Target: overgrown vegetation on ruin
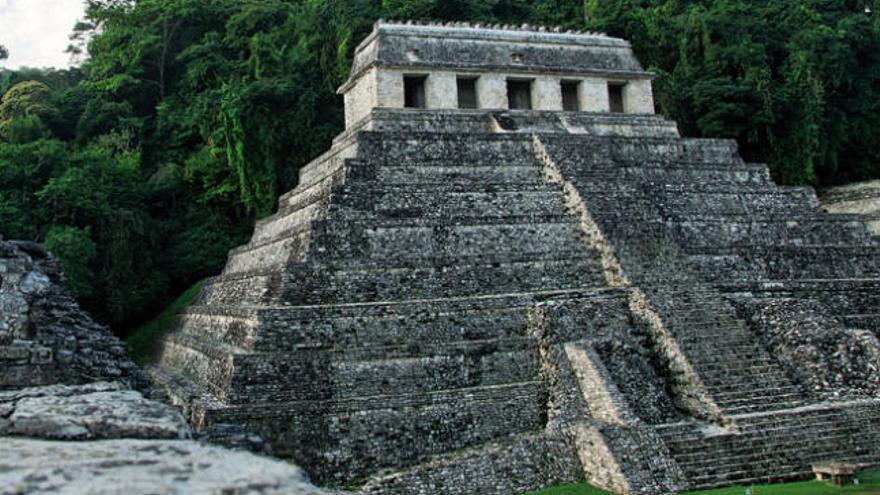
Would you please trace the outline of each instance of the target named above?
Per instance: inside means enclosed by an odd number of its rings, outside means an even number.
[[[87,308],[124,334],[195,281],[220,270],[228,249],[244,241],[255,220],[271,211],[278,194],[296,185],[298,168],[328,147],[332,137],[342,128],[342,103],[334,89],[346,78],[354,47],[378,17],[539,24],[599,30],[631,40],[640,59],[660,76],[655,86],[660,111],[677,120],[686,135],[737,138],[747,159],[770,162],[776,180],[788,184],[828,184],[880,176],[880,19],[866,15],[864,1],[840,0],[746,2],[742,0],[529,0],[139,0],[89,0],[86,18],[74,29],[73,50],[88,56],[80,71],[0,71],[0,236],[42,241],[62,259],[72,285]]]

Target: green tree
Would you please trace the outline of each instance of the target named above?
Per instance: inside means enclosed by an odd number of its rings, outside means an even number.
[[[97,244],[92,240],[90,227],[81,228],[68,226],[56,226],[51,227],[46,234],[44,242],[46,248],[60,260],[66,277],[67,284],[79,298],[90,298],[94,291],[94,273],[91,266],[97,254]]]
[[[52,102],[52,90],[43,83],[35,81],[25,81],[14,86],[7,91],[0,100],[0,138],[7,138],[14,120],[24,118],[34,118],[38,119],[51,118],[57,114],[57,110]]]

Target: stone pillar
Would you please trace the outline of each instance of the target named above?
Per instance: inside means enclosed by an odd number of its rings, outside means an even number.
[[[560,80],[557,78],[542,76],[534,80],[532,89],[533,95],[533,108],[536,110],[562,111],[562,96]]]
[[[589,78],[585,78],[580,86],[580,101],[582,110],[588,112],[609,112],[610,109],[609,104],[607,81],[603,79]]]
[[[624,109],[625,113],[632,113],[651,114],[655,113],[652,91],[652,87],[651,80],[647,79],[631,80],[624,86]]]
[[[404,93],[403,74],[397,71],[380,70],[376,73],[376,94],[375,107],[386,108],[404,108]]]
[[[372,69],[366,73],[351,87],[344,93],[344,101],[346,128],[350,127],[368,115],[377,104],[376,79],[376,69]]]
[[[456,74],[449,72],[433,72],[427,77],[425,90],[426,96],[426,108],[432,109],[436,108],[441,109],[453,109],[458,107],[457,96],[457,85]]]
[[[481,108],[494,109],[508,109],[508,101],[506,91],[506,79],[504,76],[490,73],[482,75],[477,82],[478,101]]]

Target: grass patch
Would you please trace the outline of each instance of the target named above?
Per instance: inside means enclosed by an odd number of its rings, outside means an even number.
[[[755,485],[751,487],[753,495],[880,495],[880,472],[873,472],[869,473],[863,473],[857,476],[861,484],[841,487],[834,486],[827,482],[809,481],[768,485]],[[532,495],[611,495],[611,493],[585,484],[572,484],[559,486],[536,492],[532,492]],[[686,493],[681,495],[744,495],[746,490],[745,486],[732,487]]]
[[[200,281],[188,289],[169,305],[154,319],[138,328],[134,332],[125,342],[129,355],[137,364],[142,366],[153,363],[158,357],[158,345],[160,338],[170,330],[174,322],[175,315],[188,305],[203,287],[204,282]]]

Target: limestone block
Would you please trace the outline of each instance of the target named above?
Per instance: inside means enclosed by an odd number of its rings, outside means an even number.
[[[311,485],[303,471],[294,465],[238,451],[233,451],[189,441],[147,440],[109,440],[90,442],[66,442],[0,438],[0,485],[6,493],[79,495],[124,494],[130,495],[159,493],[166,494],[228,493],[317,495],[326,492]]]
[[[146,399],[138,392],[124,389],[119,383],[99,383],[82,386],[55,386],[25,389],[13,392],[0,393],[0,405],[11,411],[7,416],[8,422],[1,433],[10,435],[52,439],[137,438],[186,438],[190,436],[189,429],[181,415],[171,406]]]
[[[345,117],[346,121],[346,128],[350,128],[356,123],[368,115],[371,109],[377,105],[377,73],[376,69],[372,69],[363,75],[344,96]]]
[[[427,78],[425,90],[427,102],[427,108],[441,108],[446,109],[457,108],[457,84],[455,72],[432,72]]]
[[[559,79],[553,77],[543,76],[535,79],[533,86],[533,102],[535,110],[562,111],[562,93]]]
[[[478,98],[481,108],[496,109],[504,109],[508,108],[508,103],[506,91],[506,78],[502,75],[493,73],[489,73],[480,77],[477,82],[477,88]]]
[[[609,101],[607,83],[604,79],[586,78],[579,87],[581,108],[588,112],[608,112],[610,108]]]
[[[624,87],[624,109],[625,113],[654,114],[654,106],[651,81],[647,79],[629,81]]]
[[[403,76],[401,72],[392,70],[380,69],[376,71],[376,98],[374,106],[385,108],[403,108],[404,104],[404,91]]]

